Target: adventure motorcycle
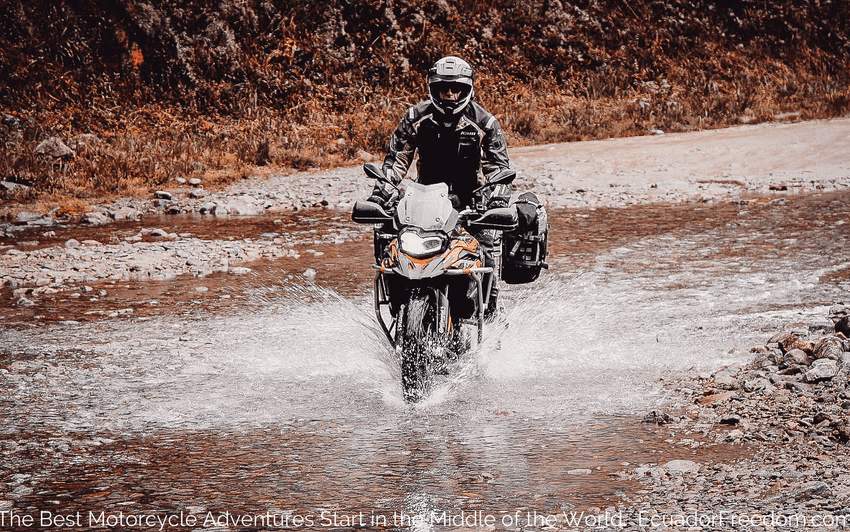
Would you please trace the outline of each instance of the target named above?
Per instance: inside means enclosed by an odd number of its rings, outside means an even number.
[[[484,310],[488,305],[491,283],[497,281],[492,268],[484,266],[483,251],[470,231],[489,229],[512,231],[518,227],[518,212],[516,206],[488,209],[478,206],[458,211],[453,206],[448,185],[444,183],[425,185],[410,181],[396,204],[381,205],[361,200],[355,203],[352,216],[354,222],[379,225],[375,230],[375,259],[374,303],[377,320],[390,343],[395,347],[401,358],[402,385],[405,401],[417,401],[426,390],[432,376],[444,370],[445,366],[468,348],[470,338],[462,326],[466,324],[474,326],[478,343],[483,339]],[[504,170],[474,191],[475,198],[487,188],[512,182],[516,175],[514,170]],[[363,169],[370,178],[386,181],[380,168],[368,163]]]

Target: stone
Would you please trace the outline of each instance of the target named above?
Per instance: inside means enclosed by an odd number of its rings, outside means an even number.
[[[71,249],[80,247],[81,243],[77,240],[72,238],[68,239],[64,244],[65,249]]]
[[[719,388],[727,390],[735,390],[740,388],[740,384],[737,379],[733,375],[737,372],[732,368],[728,367],[720,370],[714,374],[714,379],[715,383]]]
[[[695,473],[699,471],[700,467],[698,463],[688,460],[672,460],[664,464],[663,468],[669,473],[674,475]]]
[[[720,424],[727,425],[738,425],[741,421],[741,417],[735,414],[728,414],[723,416],[719,419]]]
[[[198,187],[202,185],[202,180],[198,178],[192,178],[188,180],[189,184],[194,187]]]
[[[228,200],[225,202],[216,204],[211,213],[217,216],[224,215],[247,216],[255,216],[262,213],[262,209],[258,206],[251,203],[244,199],[237,198]]]
[[[724,402],[729,400],[737,396],[736,392],[729,391],[725,392],[721,392],[707,395],[700,397],[695,401],[699,404],[706,405]]]
[[[154,194],[154,198],[158,199],[167,200],[172,200],[172,194],[166,191],[155,191]]]
[[[103,225],[109,223],[109,218],[106,214],[99,212],[91,212],[84,214],[81,218],[81,223],[91,225]]]
[[[843,352],[843,343],[841,339],[835,336],[827,336],[822,338],[815,344],[814,351],[814,357],[818,359],[829,358],[827,359],[839,360]]]
[[[28,211],[20,211],[15,217],[14,225],[27,225],[37,221],[43,216],[39,213]]]
[[[22,307],[29,307],[35,305],[34,301],[31,300],[25,297],[21,297],[16,301],[17,306]]]
[[[141,236],[148,236],[160,238],[168,236],[169,233],[163,229],[159,228],[145,228],[140,231]]]
[[[128,207],[124,207],[109,211],[109,215],[113,220],[118,221],[135,221],[140,218],[140,214],[138,210]]]
[[[811,366],[811,367],[805,374],[805,381],[811,383],[832,379],[838,372],[838,366],[836,361],[828,358],[823,358],[814,361]]]
[[[316,270],[312,268],[307,268],[302,274],[306,279],[311,280],[315,279],[317,272]]]
[[[198,286],[194,288],[194,291],[201,293],[203,293],[208,292],[209,288],[205,286]]]
[[[215,210],[216,210],[217,204],[213,202],[207,202],[198,207],[198,212],[202,214],[214,214]]]
[[[583,468],[579,468],[575,469],[571,469],[566,471],[567,476],[568,475],[579,476],[584,476],[589,475],[593,472],[592,471],[591,469]]]
[[[837,303],[832,305],[829,311],[828,318],[832,320],[835,332],[841,333],[846,337],[850,338],[850,309],[845,303]]]
[[[195,199],[203,198],[203,197],[207,196],[207,191],[201,188],[197,188],[192,190],[189,192],[189,197]]]
[[[228,271],[232,274],[239,275],[244,275],[249,273],[253,270],[252,269],[247,267],[230,267]]]
[[[187,180],[185,178],[181,177],[177,177],[176,179],[175,177],[175,182],[181,185],[185,185],[187,182]]]
[[[744,386],[744,390],[748,392],[763,392],[768,390],[773,387],[769,380],[765,378],[761,377],[756,377],[756,378],[745,381]]]
[[[650,129],[649,132],[650,135],[657,136],[664,135],[665,132],[663,130],[659,129]]]
[[[100,143],[100,139],[97,135],[90,133],[84,133],[73,136],[69,141],[68,144],[72,150],[77,151],[91,147]]]
[[[68,160],[72,159],[77,154],[58,137],[49,137],[38,144],[34,151],[34,154],[55,159]]]
[[[828,497],[831,493],[828,485],[822,481],[811,481],[804,484],[799,488],[795,490],[791,493],[790,497],[796,500],[804,501],[809,500],[815,497]]]
[[[0,191],[11,193],[24,192],[30,189],[31,187],[21,184],[3,180],[4,181],[0,181]]]
[[[808,357],[805,352],[799,349],[793,349],[783,354],[783,362],[786,366],[801,365],[808,365]]]

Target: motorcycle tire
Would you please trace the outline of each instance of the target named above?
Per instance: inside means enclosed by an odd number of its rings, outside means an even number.
[[[427,292],[412,293],[410,298],[403,308],[400,321],[399,342],[401,349],[401,365],[402,387],[404,399],[408,402],[416,402],[423,396],[427,389],[431,375],[433,357],[436,340],[438,336],[437,311],[434,297]]]

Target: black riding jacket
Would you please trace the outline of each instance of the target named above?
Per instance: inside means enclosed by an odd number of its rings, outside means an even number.
[[[448,183],[451,194],[456,194],[463,205],[472,205],[472,191],[500,171],[510,167],[505,139],[497,119],[474,101],[467,106],[456,123],[446,126],[440,123],[440,116],[428,99],[409,108],[391,138],[383,166],[385,173],[396,185],[404,178],[414,158],[414,154],[418,151],[417,180],[421,184]],[[511,189],[509,185],[497,185],[487,192],[488,197],[501,197],[506,200],[510,197]],[[483,173],[483,182],[479,173]]]

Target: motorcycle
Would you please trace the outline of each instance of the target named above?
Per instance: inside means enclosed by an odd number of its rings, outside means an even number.
[[[513,206],[488,209],[479,204],[458,211],[453,205],[448,185],[444,183],[425,185],[410,181],[396,203],[385,206],[359,199],[353,207],[352,220],[359,223],[376,225],[374,232],[375,257],[374,304],[377,320],[384,334],[400,356],[403,395],[407,402],[416,402],[425,393],[434,375],[445,371],[448,364],[469,349],[472,335],[465,326],[471,326],[479,344],[483,340],[484,310],[488,306],[491,285],[498,278],[492,267],[484,266],[483,250],[471,231],[486,229],[509,231],[516,229],[518,222],[517,210]],[[473,192],[473,197],[480,198],[481,192],[496,185],[511,183],[517,174],[512,170],[504,170]],[[366,163],[364,170],[368,177],[389,183],[379,167]]]

